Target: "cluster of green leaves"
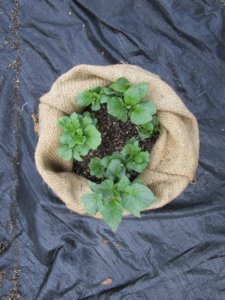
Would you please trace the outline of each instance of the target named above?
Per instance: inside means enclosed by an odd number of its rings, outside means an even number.
[[[96,157],[91,159],[89,166],[90,170],[90,174],[98,178],[108,178],[116,180],[120,178],[124,175],[130,178],[130,174],[133,170],[138,173],[142,173],[148,165],[150,154],[146,151],[142,151],[137,140],[133,138],[128,141],[128,142],[123,148],[121,152],[116,151],[110,156],[106,156],[101,159]]]
[[[63,133],[59,138],[60,146],[57,150],[57,154],[65,160],[69,160],[73,158],[73,159],[78,161],[82,161],[82,156],[87,155],[90,150],[95,150],[100,145],[101,141],[101,135],[96,126],[97,120],[91,116],[90,112],[86,112],[82,114],[78,114],[74,112],[74,113],[69,116],[62,117],[58,119],[58,126],[62,129]]]
[[[101,159],[97,157],[91,159],[89,166],[91,175],[102,180],[99,184],[89,181],[88,184],[92,192],[83,196],[82,201],[84,205],[84,210],[90,214],[94,215],[99,212],[107,224],[115,231],[118,227],[124,210],[140,218],[140,212],[150,206],[155,200],[154,195],[150,189],[137,180],[130,182],[132,172],[142,173],[148,165],[150,154],[139,147],[138,141],[132,137],[120,152],[117,151]],[[125,78],[119,78],[109,86],[97,87],[85,91],[76,97],[76,103],[81,106],[91,106],[92,111],[98,111],[102,104],[106,104],[108,113],[125,123],[129,118],[131,122],[137,126],[139,135],[142,140],[148,138],[159,131],[159,120],[156,114],[156,106],[151,100],[147,98],[148,90],[148,85],[145,83],[140,83],[133,85]],[[82,161],[82,157],[87,155],[90,150],[96,150],[101,142],[101,135],[96,126],[97,121],[88,111],[81,114],[74,113],[67,117],[63,117],[58,120],[58,126],[62,129],[63,133],[59,138],[60,146],[56,153],[65,160],[73,159],[78,161]]]
[[[146,123],[152,120],[152,116],[156,113],[156,106],[152,101],[148,100],[143,101],[143,99],[146,95],[148,91],[148,85],[145,83],[139,83],[132,86],[128,80],[124,78],[120,78],[108,88],[114,91],[118,94],[116,95],[112,95],[107,101],[107,110],[109,114],[124,122],[126,122],[129,116],[132,123],[138,125]]]
[[[109,114],[126,123],[129,117],[131,122],[136,125],[140,125],[138,131],[141,139],[147,138],[158,131],[159,127],[158,117],[156,115],[156,107],[154,103],[150,100],[145,98],[148,92],[148,83],[140,83],[133,85],[126,78],[120,77],[108,87],[97,87],[84,92],[77,97],[76,100],[77,104],[83,106],[87,106],[91,105],[92,110],[98,110],[101,108],[101,104],[106,103],[107,105],[107,110]]]
[[[84,205],[84,210],[90,214],[94,215],[98,212],[101,214],[105,222],[111,227],[114,232],[116,231],[118,227],[122,217],[123,210],[125,210],[137,217],[140,217],[140,212],[147,208],[153,203],[155,199],[154,195],[150,189],[146,186],[140,183],[135,182],[131,182],[124,174],[119,181],[113,181],[113,179],[106,179],[99,184],[88,181],[88,186],[93,192],[89,194],[85,194],[82,198],[82,201]]]
[[[98,212],[100,213],[107,224],[115,231],[118,227],[121,220],[123,210],[125,210],[137,217],[140,217],[140,212],[149,206],[154,202],[154,196],[150,189],[136,180],[135,182],[130,182],[129,178],[132,171],[139,173],[143,172],[147,166],[149,161],[149,153],[146,151],[142,151],[137,142],[133,137],[123,148],[121,152],[115,152],[110,156],[106,156],[102,159],[98,158],[92,158],[89,165],[91,175],[104,180],[99,184],[94,183],[89,180],[88,184],[93,193],[84,195],[82,199],[84,206],[84,210],[90,214],[94,215]]]

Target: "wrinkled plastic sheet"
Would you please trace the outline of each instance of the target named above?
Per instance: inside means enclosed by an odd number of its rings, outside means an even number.
[[[0,299],[40,299],[44,300],[59,299],[67,300],[84,299],[135,300],[140,299],[171,300],[220,300],[225,299],[225,173],[224,169],[225,163],[225,6],[221,0],[171,1],[166,0],[112,1],[94,0],[90,1],[34,0],[2,0],[0,4],[0,52],[1,56],[0,71],[0,121],[0,164],[1,168],[0,207]],[[195,181],[173,202],[161,209],[143,213],[141,219],[130,217],[124,219],[115,235],[104,223],[89,217],[70,212],[45,184],[35,168],[34,153],[38,138],[34,131],[32,116],[37,114],[39,99],[50,87],[57,77],[75,65],[82,64],[109,65],[116,63],[135,64],[155,73],[172,86],[198,119],[201,143],[200,158]]]

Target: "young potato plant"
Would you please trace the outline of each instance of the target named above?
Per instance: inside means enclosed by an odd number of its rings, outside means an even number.
[[[93,111],[99,110],[101,108],[101,104],[106,104],[108,113],[119,120],[123,122],[127,121],[129,116],[131,123],[139,126],[138,132],[141,139],[145,139],[158,132],[159,122],[155,121],[159,119],[156,115],[156,107],[154,103],[150,100],[145,98],[148,92],[148,83],[140,83],[132,85],[127,78],[120,77],[108,87],[97,87],[89,90],[82,93],[76,97],[76,104],[83,106],[90,106]]]
[[[152,101],[148,100],[143,101],[148,91],[148,84],[144,83],[139,83],[132,86],[127,79],[123,78],[119,78],[117,81],[110,86],[110,90],[114,90],[116,92],[120,91],[120,93],[116,95],[112,95],[108,97],[107,102],[107,110],[109,114],[124,122],[126,122],[129,116],[132,123],[138,125],[146,123],[152,120],[152,116],[156,113],[156,106]]]
[[[99,184],[88,181],[88,186],[93,192],[82,196],[82,201],[84,205],[84,210],[90,214],[94,215],[98,212],[101,214],[105,222],[111,227],[114,232],[116,231],[120,223],[122,216],[123,211],[125,210],[137,217],[140,217],[140,212],[150,206],[155,200],[154,195],[150,189],[144,185],[140,183],[134,182],[132,183],[124,174],[117,182],[112,179],[106,179]]]
[[[129,178],[133,170],[140,174],[147,167],[149,160],[149,153],[146,151],[142,151],[135,139],[131,139],[123,148],[121,152],[115,152],[110,156],[106,156],[102,159],[98,158],[92,158],[89,166],[91,175],[104,180],[99,185],[92,182],[88,182],[89,187],[93,193],[82,196],[82,201],[84,205],[84,209],[90,214],[96,214],[98,211],[102,216],[104,220],[115,232],[118,227],[124,210],[125,210],[137,217],[140,217],[140,212],[149,206],[154,202],[154,196],[151,190],[144,185],[138,182],[130,182]]]
[[[123,78],[118,78],[118,80],[110,85],[109,87],[104,86],[102,87],[98,86],[94,88],[88,90],[82,93],[76,97],[75,101],[78,105],[83,106],[91,106],[92,111],[96,111],[101,108],[101,104],[107,103],[108,100],[115,96],[121,96],[130,85],[129,81],[127,79]]]
[[[82,161],[82,156],[86,156],[90,150],[95,150],[101,143],[101,135],[96,126],[97,120],[91,116],[90,112],[86,112],[82,115],[74,112],[69,116],[61,117],[58,121],[58,126],[62,129],[63,133],[59,138],[59,141],[61,145],[57,150],[57,154],[65,160],[69,160],[73,158],[73,159],[78,161]]]
[[[125,175],[130,178],[130,172],[134,171],[138,173],[142,173],[148,165],[150,156],[149,152],[140,150],[142,149],[139,146],[138,141],[133,138],[128,141],[128,142],[123,148],[121,152],[116,151],[110,156],[106,156],[101,159],[96,157],[91,159],[89,166],[90,170],[90,174],[98,178],[108,178],[117,179],[121,178],[121,176]]]

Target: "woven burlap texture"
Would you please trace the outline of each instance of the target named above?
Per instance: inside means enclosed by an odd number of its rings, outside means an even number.
[[[75,97],[84,90],[100,85],[106,85],[120,77],[126,77],[133,83],[145,82],[149,84],[149,98],[153,100],[157,107],[162,129],[162,133],[153,148],[151,154],[151,160],[146,170],[139,176],[145,184],[149,186],[156,196],[156,201],[149,209],[155,209],[163,206],[179,195],[193,179],[198,162],[199,148],[199,137],[197,121],[193,115],[185,106],[174,90],[156,75],[136,66],[124,64],[106,66],[80,65],[71,69],[56,80],[48,93],[41,97],[39,108],[39,138],[35,154],[35,159],[37,168],[43,179],[47,184],[66,205],[71,210],[81,214],[85,214],[81,201],[81,196],[90,191],[86,183],[86,179],[75,174],[72,170],[73,161],[66,162],[56,155],[56,151],[59,146],[58,138],[62,131],[57,126],[58,118],[75,112],[81,112],[82,108],[75,104]]]

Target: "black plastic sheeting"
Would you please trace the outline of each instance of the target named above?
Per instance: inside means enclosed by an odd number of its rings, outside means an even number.
[[[169,0],[122,0],[107,1],[99,0],[65,1],[59,0],[2,0],[0,4],[0,50],[1,58],[0,89],[1,93],[0,104],[0,158],[1,176],[0,199],[0,299],[60,299],[67,300],[84,299],[135,300],[139,299],[162,300],[225,300],[225,151],[225,5],[218,0],[195,0],[191,1]],[[157,74],[174,88],[199,121],[201,144],[200,159],[195,182],[170,204],[156,211],[143,213],[141,220],[129,216],[123,220],[115,235],[104,223],[89,217],[71,213],[43,182],[35,167],[34,156],[37,139],[33,127],[32,114],[37,113],[40,96],[47,92],[57,77],[75,65],[82,64],[107,65],[117,63],[128,63],[137,65]],[[104,281],[110,278],[112,283],[104,286]]]

